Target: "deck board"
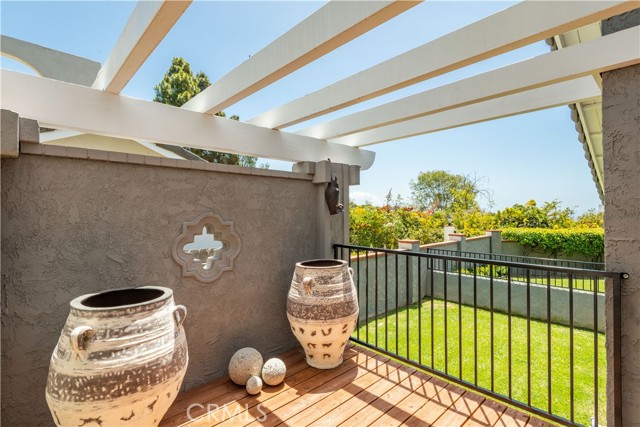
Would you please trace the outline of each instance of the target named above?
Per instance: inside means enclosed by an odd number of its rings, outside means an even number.
[[[393,380],[386,378],[382,378],[370,387],[359,392],[349,399],[343,402],[338,402],[338,406],[327,414],[316,420],[312,425],[330,425],[334,426],[343,425],[363,410],[372,408],[373,402],[379,399],[379,396],[384,396],[395,387],[399,386],[398,381],[403,384],[411,381],[411,377],[414,373],[415,369],[404,366],[400,366],[395,373],[397,378]],[[380,417],[387,411],[379,413]],[[365,413],[370,411],[364,411]]]
[[[507,408],[500,418],[496,424],[496,427],[525,427],[529,420],[529,416],[512,408]]]
[[[349,344],[341,366],[330,370],[321,370],[307,366],[301,348],[288,351],[280,356],[287,366],[287,375],[283,383],[274,387],[265,387],[259,395],[250,396],[243,387],[233,384],[226,376],[180,394],[161,422],[160,427],[194,427],[267,426],[356,427],[365,426],[388,427],[395,426],[434,427],[530,427],[549,426],[545,422],[497,402],[400,363],[361,347]]]
[[[464,425],[464,427],[491,427],[496,424],[506,409],[507,409],[505,405],[499,403],[489,399],[486,399],[477,410],[476,409]]]

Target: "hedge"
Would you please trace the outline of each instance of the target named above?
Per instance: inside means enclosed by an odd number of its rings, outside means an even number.
[[[557,255],[581,255],[589,257],[597,257],[602,258],[604,251],[604,230],[595,228],[586,229],[582,228],[554,229],[528,228],[511,228],[502,230],[502,238],[506,240],[513,240],[524,246],[540,252],[545,252]]]

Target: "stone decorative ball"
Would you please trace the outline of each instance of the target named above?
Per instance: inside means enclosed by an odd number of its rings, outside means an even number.
[[[228,371],[230,379],[235,383],[239,385],[246,385],[250,377],[255,376],[260,376],[263,363],[263,359],[260,353],[254,348],[247,347],[239,350],[233,355],[229,363]]]
[[[279,384],[284,380],[286,373],[286,367],[285,363],[281,360],[277,358],[271,358],[266,362],[262,368],[262,378],[265,384],[272,386],[275,386]]]
[[[263,384],[262,379],[258,376],[251,376],[247,381],[246,385],[246,389],[249,394],[254,395],[259,394],[261,391]]]

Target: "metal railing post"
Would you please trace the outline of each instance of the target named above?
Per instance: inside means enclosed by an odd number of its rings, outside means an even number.
[[[625,274],[619,274],[605,280],[606,286],[605,293],[611,295],[611,312],[607,314],[607,319],[611,319],[612,323],[612,336],[609,338],[610,352],[608,359],[613,362],[608,370],[608,375],[611,375],[611,379],[608,385],[612,386],[609,394],[612,398],[611,406],[608,403],[608,410],[613,410],[613,416],[608,418],[613,419],[613,427],[622,427],[622,384],[621,361],[621,284]]]

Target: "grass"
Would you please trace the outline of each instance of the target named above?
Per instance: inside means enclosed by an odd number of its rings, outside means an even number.
[[[605,279],[601,277],[587,276],[577,276],[573,278],[573,288],[577,290],[593,291],[594,282],[597,281],[598,285],[598,292],[602,293],[605,292]],[[550,276],[550,285],[553,287],[558,287],[569,288],[569,279],[567,275],[563,273],[555,273]],[[530,280],[532,284],[547,285],[547,278],[546,273],[532,270]],[[526,283],[527,279],[525,275],[519,274],[515,274],[511,278],[512,282],[517,282]],[[507,280],[507,275],[506,270],[501,271],[499,270],[494,273],[494,279]],[[480,277],[490,277],[489,268],[478,268],[477,275]],[[473,268],[463,269],[463,274],[473,275]]]
[[[493,370],[491,364],[491,311],[477,308],[477,334],[474,334],[474,307],[449,302],[445,305],[442,300],[424,299],[421,303],[368,322],[361,322],[353,336],[386,350],[459,378],[462,366],[462,379],[489,390],[492,386],[491,380],[493,372],[493,391],[509,396],[509,323],[507,314],[493,312]],[[594,335],[597,335],[598,377],[598,422],[603,425],[606,420],[606,359],[604,334],[586,330],[574,329],[573,337],[574,377],[574,418],[577,423],[590,425],[590,419],[594,414]],[[551,413],[570,420],[570,328],[561,325],[551,324]],[[530,350],[531,406],[548,411],[548,387],[547,376],[548,368],[547,323],[530,320]],[[521,317],[511,316],[511,395],[513,399],[528,403],[528,375],[527,320]],[[446,317],[447,334],[445,339],[445,311]],[[396,334],[399,341],[396,348]],[[475,364],[477,354],[477,370]]]
[[[573,288],[577,290],[593,291],[593,278],[587,277],[578,277],[573,280]],[[568,277],[556,277],[551,279],[551,286],[567,288],[569,287],[569,281]],[[531,283],[534,284],[547,285],[547,279],[539,277],[531,277]],[[601,293],[605,292],[605,282],[603,278],[598,278],[598,292]],[[526,277],[513,277],[511,281],[526,283]],[[506,276],[498,278],[507,280]]]

